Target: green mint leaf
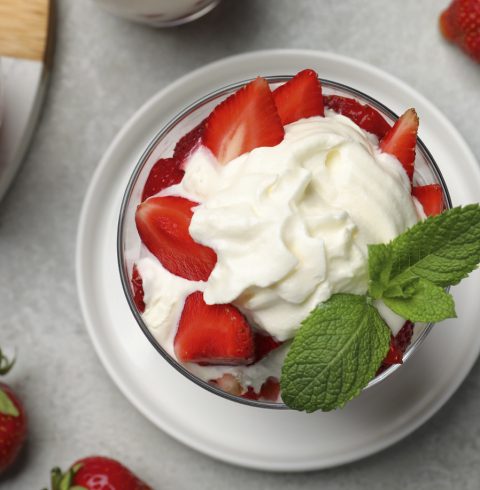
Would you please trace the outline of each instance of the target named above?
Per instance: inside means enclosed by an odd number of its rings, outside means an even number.
[[[383,302],[398,315],[408,319],[413,322],[438,322],[447,318],[454,318],[457,316],[455,312],[455,304],[451,295],[446,292],[443,288],[423,279],[420,279],[415,289],[415,293],[410,297],[405,298],[397,297],[388,298],[384,297]]]
[[[10,416],[17,417],[20,415],[18,410],[6,392],[1,389],[0,390],[0,413],[6,415]]]
[[[367,297],[348,294],[335,294],[327,301],[317,306],[303,322],[294,339],[283,366],[281,378],[282,398],[290,408],[311,412],[318,410],[329,411],[343,406],[361,391],[375,375],[389,348],[391,332],[376,309],[370,303]]]
[[[403,284],[397,282],[393,282],[388,285],[385,289],[383,293],[383,297],[392,298],[401,298],[405,299],[410,298],[416,293],[418,285],[420,278],[416,277],[411,277],[413,278],[406,279]]]
[[[414,277],[418,277],[429,281],[437,286],[444,287],[457,284],[478,266],[480,259],[480,208],[478,204],[454,208],[420,222],[393,240],[388,246],[392,252],[392,266],[390,272],[390,283],[401,285],[406,283]]]
[[[386,305],[399,315],[412,321],[422,321],[433,322],[456,316],[452,297],[441,289],[456,284],[476,268],[480,260],[480,206],[476,204],[452,209],[418,223],[386,245],[372,245],[368,246],[369,258],[369,293],[373,299],[383,299]]]
[[[370,283],[369,290],[370,295],[375,299],[380,299],[383,295],[385,288],[387,288],[390,281],[390,276],[393,263],[392,256],[392,250],[388,245],[382,244],[368,245],[368,262]]]
[[[410,298],[394,297],[384,297],[383,300],[386,305],[397,314],[414,322],[436,322],[449,318],[456,317],[454,301],[451,295],[446,292],[442,287],[437,286],[426,280],[420,279],[415,288],[415,292]]]

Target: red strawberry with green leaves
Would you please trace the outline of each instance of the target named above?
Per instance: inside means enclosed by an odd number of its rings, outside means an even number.
[[[254,359],[255,350],[253,332],[242,313],[234,306],[230,304],[209,305],[205,303],[202,292],[195,292],[187,297],[174,341],[175,356],[182,362],[229,365],[247,365]]]
[[[390,130],[390,126],[379,112],[367,104],[362,104],[355,99],[334,95],[323,96],[325,106],[350,119],[364,130],[376,135],[380,139],[384,137],[386,133]]]
[[[206,281],[216,263],[216,255],[213,250],[195,242],[189,234],[189,227],[193,213],[192,208],[199,204],[177,196],[166,196],[164,197],[153,197],[140,204],[137,208],[135,219],[138,232],[142,241],[152,254],[156,256],[165,269],[178,276],[195,281]]]
[[[396,121],[394,125],[385,135],[380,142],[380,146],[381,150],[394,156],[400,161],[412,182],[414,171],[415,151],[419,121],[416,111],[413,108],[408,110]]]
[[[284,134],[284,129],[277,111],[274,100],[267,81],[259,76],[254,80],[230,96],[216,107],[205,122],[205,127],[202,138],[202,142],[215,156],[220,164],[225,164],[242,154],[259,147],[268,147],[275,146],[283,140]]]
[[[412,189],[412,195],[419,200],[423,207],[424,211],[427,216],[433,216],[441,213],[444,209],[443,192],[441,186],[437,184],[429,184],[431,185],[419,186],[414,186]]]
[[[307,69],[300,72],[291,79],[273,91],[273,96],[282,124],[287,125],[300,119],[305,118],[324,115],[324,106],[322,94],[322,88],[316,72],[310,69]]]
[[[440,30],[446,39],[458,45],[466,53],[479,63],[480,61],[480,0],[453,0],[447,9],[443,11],[440,17]]]
[[[0,473],[6,470],[16,459],[24,443],[27,432],[27,417],[22,403],[10,387],[4,383],[0,383]],[[3,375],[9,372],[15,361],[10,362],[3,354],[0,349],[0,374]]]
[[[51,473],[51,490],[152,490],[152,488],[140,479],[127,468],[116,460],[101,456],[91,456],[80,460],[73,464],[68,471],[64,473],[58,468],[54,468]]]

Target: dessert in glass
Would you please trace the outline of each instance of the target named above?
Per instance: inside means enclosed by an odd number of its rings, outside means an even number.
[[[124,195],[118,229],[118,256],[122,283],[129,304],[139,326],[158,352],[177,370],[207,390],[234,401],[265,408],[289,408],[283,403],[280,383],[282,367],[294,336],[310,312],[336,294],[365,294],[369,283],[367,245],[389,242],[421,220],[451,207],[448,191],[434,159],[417,136],[418,117],[412,108],[400,118],[373,98],[341,83],[320,79],[313,70],[305,70],[294,76],[273,76],[243,81],[218,89],[183,110],[156,135],[136,165]],[[390,331],[390,345],[368,386],[372,386],[385,379],[413,354],[429,331],[432,324],[413,323],[389,310],[381,300],[374,302]]]

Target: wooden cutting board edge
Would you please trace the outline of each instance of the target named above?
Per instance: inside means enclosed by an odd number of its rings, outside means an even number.
[[[54,0],[1,0],[0,7],[0,55],[9,57],[43,62],[49,65],[53,54],[55,15]]]

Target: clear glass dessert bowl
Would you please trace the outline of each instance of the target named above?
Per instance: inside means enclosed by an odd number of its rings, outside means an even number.
[[[132,313],[144,334],[159,353],[176,369],[194,383],[215,394],[239,403],[264,408],[289,409],[284,403],[252,399],[231,394],[196,376],[183,364],[167,352],[143,320],[142,315],[136,305],[132,283],[133,266],[140,250],[140,242],[135,223],[135,215],[137,207],[141,202],[141,198],[145,183],[152,167],[161,158],[167,158],[171,156],[177,142],[206,118],[219,103],[252,80],[245,80],[221,88],[205,96],[184,109],[158,132],[146,149],[134,168],[123,197],[118,224],[117,249],[121,282]],[[423,142],[418,137],[416,149],[415,172],[413,181],[415,185],[439,184],[443,192],[443,204],[445,209],[451,208],[451,202],[447,188],[438,166]],[[399,117],[380,102],[355,89],[330,80],[320,79],[324,95],[336,95],[352,98],[363,104],[367,104],[376,109],[392,126]],[[407,362],[424,340],[432,327],[432,324],[416,324],[412,340],[403,356],[403,363]],[[394,364],[379,371],[364,390],[384,381],[403,364]],[[293,76],[271,76],[266,78],[272,89],[291,79]]]

